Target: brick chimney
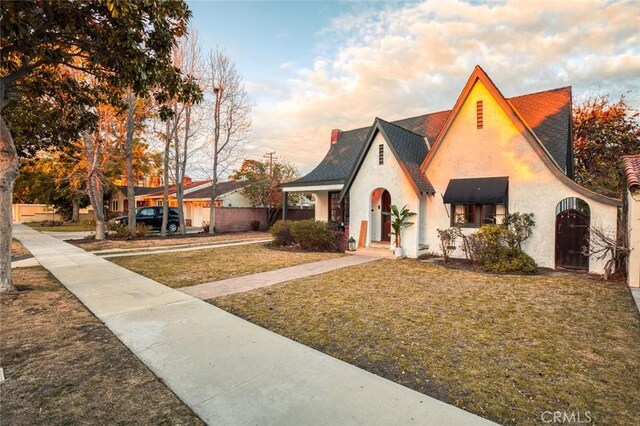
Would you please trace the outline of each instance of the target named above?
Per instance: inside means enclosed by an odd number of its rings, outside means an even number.
[[[331,133],[331,145],[332,145],[337,142],[342,132],[341,130],[337,129],[333,129]]]
[[[192,178],[188,177],[189,176],[184,176],[183,180],[183,184],[184,186],[188,185],[192,183]]]

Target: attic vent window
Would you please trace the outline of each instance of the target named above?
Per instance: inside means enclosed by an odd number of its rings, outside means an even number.
[[[484,101],[480,100],[476,102],[477,122],[477,129],[483,129],[483,102]]]
[[[383,165],[384,163],[384,146],[385,145],[381,144],[379,146],[379,165]]]

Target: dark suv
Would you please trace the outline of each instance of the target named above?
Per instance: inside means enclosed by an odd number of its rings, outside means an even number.
[[[163,207],[159,206],[152,207],[143,207],[138,209],[136,215],[136,223],[144,224],[155,230],[160,230],[162,224],[163,212]],[[167,224],[167,231],[173,233],[177,231],[179,227],[179,220],[178,209],[169,206],[169,214]],[[120,216],[113,219],[113,221],[124,225],[128,224],[128,216]]]

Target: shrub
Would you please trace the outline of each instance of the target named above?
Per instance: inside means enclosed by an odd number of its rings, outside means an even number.
[[[151,230],[151,227],[148,226],[142,223],[136,223],[136,236],[139,237],[146,237]]]
[[[445,262],[448,262],[451,254],[456,248],[455,244],[458,237],[462,234],[461,229],[456,227],[444,229],[437,229],[438,237],[440,241],[440,246],[442,253]]]
[[[537,265],[532,258],[521,250],[517,248],[500,247],[493,260],[482,264],[483,270],[491,272],[516,272],[533,273],[537,271]]]
[[[261,222],[258,220],[255,220],[251,221],[251,229],[254,231],[258,231],[260,227]]]
[[[44,227],[50,227],[61,226],[63,222],[59,221],[51,220],[46,220],[41,222],[41,226]]]
[[[281,220],[277,220],[271,227],[270,232],[273,238],[273,244],[279,246],[287,246],[293,244],[293,238],[291,234],[290,222],[286,222]]]
[[[508,228],[507,242],[511,248],[515,248],[522,249],[522,243],[530,237],[531,237],[535,223],[533,218],[534,214],[532,213],[524,213],[515,212],[515,213],[506,215],[502,223]]]
[[[209,233],[210,231],[210,223],[207,221],[203,221],[202,224],[203,232],[205,233]]]
[[[310,219],[306,220],[292,222],[290,226],[290,232],[294,241],[304,249],[308,250],[321,251],[336,250],[336,234],[327,222]]]
[[[514,237],[512,231],[507,227],[499,225],[484,225],[474,234],[467,237],[467,242],[466,246],[470,253],[466,256],[478,263],[483,270],[490,272],[519,272],[532,273],[537,270],[537,266],[534,260],[520,249],[518,244],[513,245]]]
[[[113,233],[114,238],[124,238],[130,235],[129,234],[129,233],[127,225],[116,222],[107,222],[107,230]]]

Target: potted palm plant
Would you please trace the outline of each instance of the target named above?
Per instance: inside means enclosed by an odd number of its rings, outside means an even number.
[[[401,245],[401,233],[404,228],[411,226],[414,222],[410,222],[410,218],[416,215],[415,211],[411,213],[406,205],[400,209],[395,205],[390,205],[390,212],[383,212],[384,215],[391,216],[391,224],[392,232],[389,234],[395,236],[395,243],[394,254],[396,258],[400,258],[404,257],[404,251]]]

